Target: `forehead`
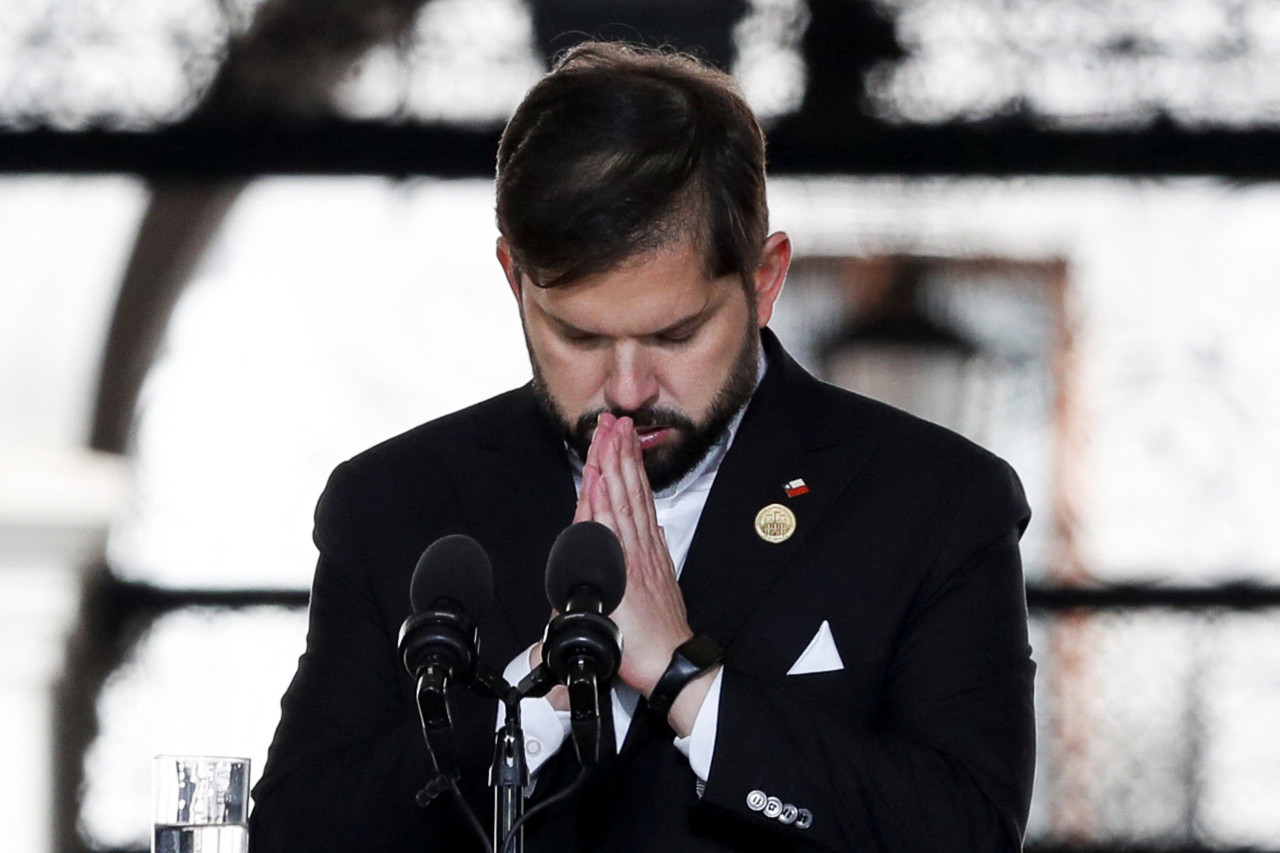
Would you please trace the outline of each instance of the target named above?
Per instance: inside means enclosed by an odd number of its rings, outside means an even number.
[[[592,333],[615,335],[642,334],[662,329],[674,323],[714,311],[741,289],[737,276],[708,277],[702,254],[686,240],[674,246],[646,251],[607,271],[589,276],[566,285],[551,288],[523,287],[522,298],[525,304],[557,321]]]

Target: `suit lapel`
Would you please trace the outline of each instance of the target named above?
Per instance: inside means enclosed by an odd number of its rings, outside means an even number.
[[[822,386],[786,355],[770,333],[765,338],[770,367],[747,412],[717,477],[699,522],[681,579],[692,629],[710,635],[728,649],[742,624],[767,598],[768,590],[778,581],[855,474],[867,446],[827,422],[816,392]],[[781,504],[792,512],[796,520],[794,533],[782,543],[768,542],[756,532],[756,515],[769,504]],[[802,478],[810,491],[794,498],[786,496],[785,483]]]
[[[765,406],[747,414],[717,476],[701,516],[680,580],[692,629],[709,635],[725,646],[785,566],[814,517],[787,499],[781,486],[790,479],[804,476],[804,451],[794,437],[781,428],[779,413]],[[796,531],[787,541],[769,545],[755,533],[754,519],[763,506],[781,502],[797,515]]]

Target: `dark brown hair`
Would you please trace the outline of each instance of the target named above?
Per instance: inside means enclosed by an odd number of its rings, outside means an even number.
[[[586,42],[567,52],[529,92],[508,123],[499,144],[497,171],[497,220],[517,268],[539,286],[552,287],[608,270],[642,251],[672,245],[685,236],[703,252],[708,276],[749,275],[757,269],[767,228],[764,135],[732,77],[687,55],[616,43]]]

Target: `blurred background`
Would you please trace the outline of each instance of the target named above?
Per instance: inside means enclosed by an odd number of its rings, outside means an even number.
[[[959,429],[1012,461],[1037,512],[1024,542],[1038,681],[1039,760],[1027,850],[1280,850],[1280,143],[1280,0],[259,0],[8,0],[0,4],[0,721],[0,814],[11,851],[140,851],[148,848],[150,756],[161,752],[249,755],[258,774],[304,639],[312,507],[332,466],[384,437],[529,379],[517,316],[493,256],[492,170],[500,124],[556,53],[590,34],[688,48],[734,73],[770,132],[772,226],[791,233],[799,257],[772,325],[812,372]]]

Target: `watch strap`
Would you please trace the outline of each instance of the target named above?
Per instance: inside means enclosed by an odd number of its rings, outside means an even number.
[[[665,717],[681,691],[692,680],[722,660],[724,652],[715,641],[705,635],[697,635],[675,649],[669,665],[659,679],[647,700],[649,710]]]

